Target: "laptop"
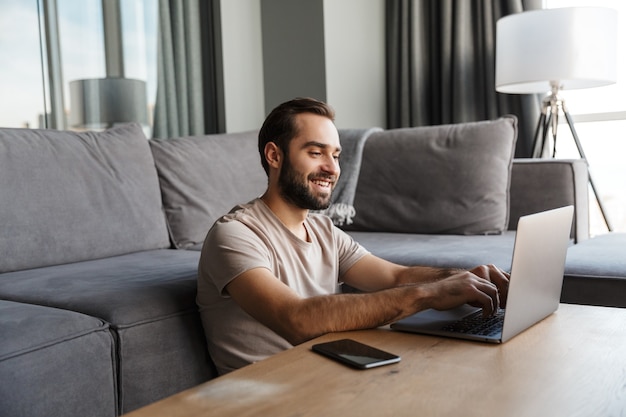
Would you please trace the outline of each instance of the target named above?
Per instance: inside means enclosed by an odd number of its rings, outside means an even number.
[[[554,312],[558,309],[563,279],[565,262],[573,216],[573,205],[520,217],[515,239],[506,309],[501,310],[493,317],[483,319],[481,309],[467,305],[451,310],[440,311],[431,309],[420,312],[392,324],[392,330],[423,334],[443,336],[495,343],[504,343]]]

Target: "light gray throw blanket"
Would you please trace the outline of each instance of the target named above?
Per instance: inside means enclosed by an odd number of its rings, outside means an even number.
[[[352,223],[355,215],[356,211],[353,205],[361,164],[363,148],[368,137],[373,133],[383,129],[375,127],[367,129],[339,129],[339,133],[342,149],[340,160],[341,174],[333,193],[331,200],[331,205],[325,210],[319,211],[320,213],[328,215],[336,226],[348,225]]]

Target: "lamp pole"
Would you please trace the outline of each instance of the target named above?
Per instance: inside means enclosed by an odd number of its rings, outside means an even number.
[[[573,120],[565,104],[565,101],[558,94],[560,87],[558,81],[550,81],[551,91],[542,101],[542,108],[540,118],[537,125],[533,142],[533,157],[537,158],[544,156],[548,135],[548,131],[551,130],[553,141],[552,159],[556,157],[556,150],[557,130],[560,111],[562,111],[565,117],[573,138],[580,157],[589,166],[587,158],[585,154],[574,125]],[[614,231],[606,214],[604,206],[601,200],[592,177],[591,172],[588,172],[588,180],[593,192],[602,216],[609,232]]]

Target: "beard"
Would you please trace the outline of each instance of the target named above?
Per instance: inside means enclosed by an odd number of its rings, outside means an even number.
[[[311,174],[306,178],[295,170],[288,159],[285,159],[278,181],[281,194],[285,199],[300,208],[310,210],[322,210],[326,209],[330,206],[332,191],[318,195],[313,194],[308,185],[310,180],[317,178],[335,182],[334,176],[322,174]]]

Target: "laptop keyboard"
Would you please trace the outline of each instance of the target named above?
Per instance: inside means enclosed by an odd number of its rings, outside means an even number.
[[[446,325],[441,329],[445,331],[468,334],[474,334],[482,336],[496,336],[502,329],[504,317],[504,309],[500,309],[493,317],[483,317],[481,309],[471,314],[456,322]]]

